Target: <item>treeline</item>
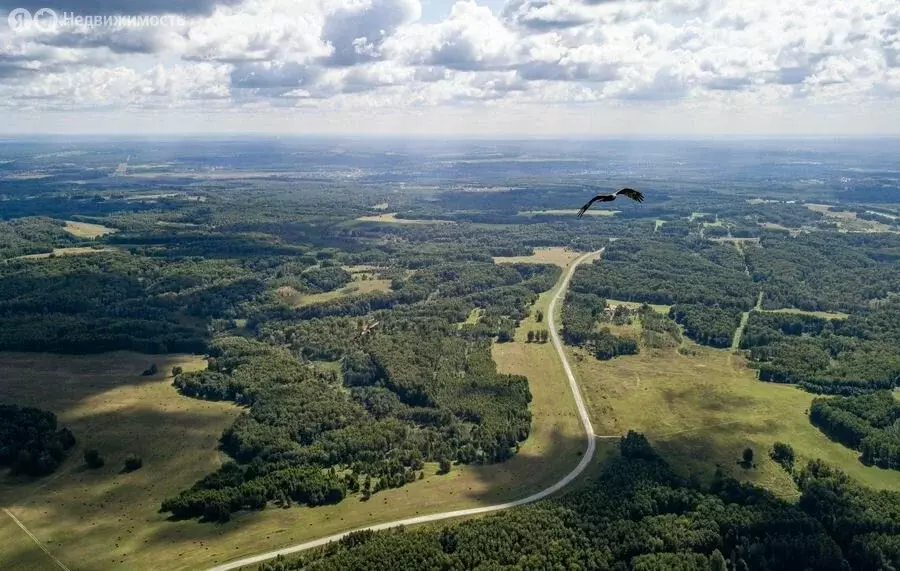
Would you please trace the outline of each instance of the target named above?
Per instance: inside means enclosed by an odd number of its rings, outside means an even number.
[[[229,520],[233,511],[263,509],[269,501],[277,501],[286,508],[291,502],[311,506],[339,503],[345,496],[347,487],[346,481],[316,467],[304,467],[292,466],[288,461],[278,464],[260,464],[257,471],[254,466],[244,468],[235,463],[228,463],[220,470],[197,483],[189,490],[181,492],[178,496],[165,500],[161,507],[162,511],[171,512],[176,519],[201,518],[207,521],[225,522]]]
[[[281,557],[260,566],[261,571],[326,570],[501,568],[551,569],[561,568],[643,570],[686,569],[699,571],[733,569],[788,569],[845,570],[889,569],[900,565],[900,544],[897,527],[900,493],[867,491],[842,474],[817,461],[802,469],[797,478],[802,494],[798,504],[788,503],[751,484],[742,484],[718,473],[709,487],[679,478],[639,434],[631,433],[620,441],[620,455],[607,461],[596,479],[583,489],[503,513],[431,529],[355,533],[325,547],[290,558]]]
[[[864,463],[881,467],[900,470],[900,402],[888,391],[880,391],[868,394],[850,397],[837,397],[829,399],[815,398],[810,408],[809,417],[811,422],[831,438],[861,452],[861,459]]]
[[[829,319],[784,312],[751,312],[740,346],[748,350],[753,366],[759,369],[759,379],[766,381],[797,384],[807,390],[817,393],[851,395],[874,390],[889,389],[900,384],[900,300],[895,299],[877,304],[846,319]]]
[[[584,347],[593,353],[597,359],[606,360],[622,355],[638,354],[639,349],[637,340],[630,338],[618,336],[611,333],[608,327],[596,330],[594,326],[604,313],[606,306],[605,300],[596,295],[569,291],[566,295],[562,311],[562,336],[565,342],[572,345]]]
[[[44,476],[55,471],[65,457],[66,453],[75,443],[75,439],[71,431],[67,428],[58,429],[56,414],[34,408],[0,404],[0,467],[8,467],[13,475],[24,475],[32,477]]]
[[[734,334],[741,322],[741,310],[733,308],[725,309],[700,305],[676,304],[670,309],[669,317],[678,323],[684,326],[684,332],[688,337],[701,344],[719,348],[727,348],[731,346]]]

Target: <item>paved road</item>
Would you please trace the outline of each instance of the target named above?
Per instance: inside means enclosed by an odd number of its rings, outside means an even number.
[[[230,562],[212,568],[208,571],[226,571],[263,562],[281,555],[289,555],[324,545],[342,538],[355,531],[370,530],[377,531],[402,526],[409,526],[459,517],[476,515],[509,509],[538,501],[564,488],[576,479],[586,468],[595,455],[596,443],[593,428],[578,385],[564,352],[562,342],[558,334],[555,319],[555,312],[557,303],[567,290],[571,278],[577,266],[587,259],[602,253],[603,249],[578,257],[570,267],[561,286],[550,302],[547,318],[552,343],[563,366],[584,428],[587,448],[577,466],[560,480],[549,487],[527,497],[502,504],[433,514],[409,518],[361,528]]]

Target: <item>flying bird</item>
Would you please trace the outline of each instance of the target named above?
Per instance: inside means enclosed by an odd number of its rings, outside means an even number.
[[[624,188],[614,193],[598,195],[593,198],[580,209],[578,213],[578,217],[581,218],[594,202],[606,202],[615,200],[618,195],[623,195],[638,202],[642,202],[645,196],[639,191],[629,188]]]

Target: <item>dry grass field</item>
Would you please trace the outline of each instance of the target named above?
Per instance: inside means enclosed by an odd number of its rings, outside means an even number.
[[[117,229],[107,227],[99,224],[71,221],[65,221],[65,230],[71,234],[78,237],[91,239],[118,232]]]
[[[529,256],[495,257],[493,259],[494,263],[524,263],[553,264],[559,266],[564,269],[568,268],[571,263],[582,254],[562,247],[544,247],[542,248],[534,248],[534,254]]]
[[[445,220],[425,220],[413,219],[397,218],[397,213],[385,213],[382,214],[363,216],[356,219],[357,221],[366,222],[392,223],[399,224],[429,224],[452,223]]]
[[[52,256],[57,257],[61,256],[80,255],[86,255],[102,253],[113,251],[115,250],[111,248],[70,247],[68,248],[54,248],[52,253],[31,254],[27,255],[19,256],[13,259],[46,259]]]

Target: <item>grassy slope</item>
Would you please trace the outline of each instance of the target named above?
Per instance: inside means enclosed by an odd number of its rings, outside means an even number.
[[[149,356],[126,352],[78,357],[53,355],[4,353],[0,364],[0,400],[52,410],[58,415],[61,424],[71,428],[79,441],[59,470],[51,476],[32,483],[4,485],[0,493],[0,505],[7,507],[57,556],[73,568],[108,568],[115,562],[130,566],[135,563],[134,554],[144,548],[159,527],[165,525],[164,516],[157,513],[160,499],[182,489],[217,466],[221,461],[215,442],[239,409],[231,405],[186,399],[177,394],[166,375],[175,364],[189,370],[206,366],[202,359],[190,356]],[[81,459],[85,448],[99,448],[107,464],[97,471],[86,470]],[[125,456],[133,451],[144,459],[144,468],[131,474],[120,474]],[[159,364],[161,375],[142,378],[141,373],[151,361]],[[5,539],[16,531],[3,523],[2,535]]]
[[[354,281],[342,288],[328,292],[304,295],[297,295],[292,305],[297,306],[305,306],[332,300],[337,298],[364,294],[374,292],[389,292],[391,289],[391,280],[371,279],[373,280],[364,280]]]
[[[4,513],[0,511],[0,561],[3,569],[38,571],[58,571],[59,567],[54,563],[52,559],[42,552],[22,530]]]
[[[858,453],[828,439],[808,421],[807,411],[813,395],[791,386],[759,382],[741,357],[734,356],[729,360],[730,351],[702,347],[687,342],[698,353],[694,356],[681,356],[673,350],[642,350],[641,354],[600,362],[581,349],[569,349],[583,387],[597,433],[621,434],[631,429],[644,432],[663,454],[686,474],[711,475],[717,464],[737,477],[763,485],[785,496],[796,494],[792,481],[767,456],[774,441],[790,442],[801,459],[819,458],[838,466],[867,485],[879,488],[900,490],[900,473],[863,466],[858,460]],[[757,467],[746,471],[738,465],[742,450],[748,446],[755,450]]]

